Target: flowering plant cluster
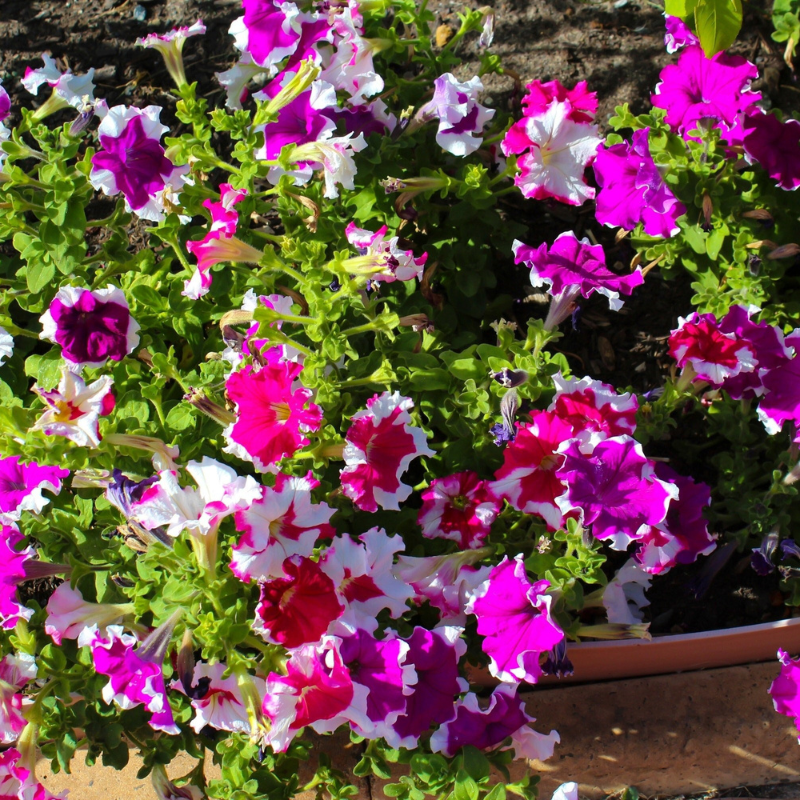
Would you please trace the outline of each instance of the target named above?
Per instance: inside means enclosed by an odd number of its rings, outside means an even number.
[[[554,346],[561,326],[597,293],[614,313],[643,285],[648,268],[620,271],[591,231],[566,230],[546,241],[502,211],[497,198],[578,205],[594,200],[597,222],[631,231],[666,269],[699,241],[713,262],[731,231],[714,202],[700,201],[717,238],[688,218],[698,186],[739,191],[738,204],[755,200],[737,182],[793,188],[792,160],[771,156],[773,139],[791,145],[793,125],[754,110],[753,67],[735,56],[705,56],[688,31],[672,24],[669,40],[686,62],[665,75],[645,124],[621,112],[616,124],[635,127],[631,142],[598,134],[596,94],[585,84],[529,82],[516,116],[490,108],[480,78],[503,67],[485,51],[479,76],[456,79],[458,42],[471,35],[483,51],[491,44],[495,13],[488,7],[462,14],[460,30],[443,46],[429,36],[432,14],[406,0],[313,3],[245,0],[231,30],[237,61],[218,75],[226,106],[210,109],[186,75],[181,52],[206,30],[201,22],[136,42],[163,58],[179,99],[169,128],[159,106],[114,105],[96,96],[91,74],[64,73],[50,55],[21,82],[34,95],[47,83],[52,95],[35,109],[16,108],[1,94],[0,238],[10,244],[0,264],[0,744],[4,797],[52,797],[36,778],[37,749],[65,771],[77,750],[121,767],[135,744],[161,798],[289,798],[298,791],[313,736],[343,732],[362,753],[353,773],[390,779],[389,796],[534,797],[536,779],[511,763],[551,758],[560,736],[526,709],[524,686],[572,673],[568,644],[582,639],[648,638],[645,591],[658,576],[716,551],[719,533],[757,551],[752,564],[775,571],[775,549],[797,558],[787,535],[763,530],[795,515],[793,482],[775,477],[757,524],[722,463],[715,488],[649,447],[690,406],[723,429],[761,419],[767,447],[797,450],[800,392],[794,362],[798,337],[778,317],[748,305],[769,289],[766,276],[685,313],[668,344],[677,369],[657,400],[584,376]],[[511,321],[515,298],[498,289],[498,259],[549,298],[547,316]],[[321,759],[308,784],[337,798],[353,796],[352,778]],[[165,771],[178,751],[197,757],[197,767],[175,785]],[[206,758],[221,767],[221,777],[207,780]],[[740,236],[733,254],[754,249]]]

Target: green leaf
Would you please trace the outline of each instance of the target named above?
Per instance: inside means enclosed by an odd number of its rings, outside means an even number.
[[[707,57],[711,58],[717,53],[726,49],[734,43],[742,25],[742,9],[741,0],[699,0],[695,8],[695,27],[702,47]]]
[[[454,789],[454,796],[455,800],[478,800],[479,790],[477,783],[469,776],[465,770],[459,770],[457,774]]]
[[[506,792],[505,787],[501,784],[496,784],[485,796],[484,800],[506,800]]]
[[[670,16],[676,16],[686,21],[692,15],[697,4],[697,0],[666,0],[665,5],[665,13]]]
[[[467,745],[462,750],[462,756],[464,769],[471,778],[477,782],[483,781],[489,778],[490,774],[490,763],[484,754],[474,746]]]
[[[50,261],[38,260],[28,262],[26,273],[26,278],[28,290],[33,294],[38,294],[53,280],[55,273],[55,265]]]

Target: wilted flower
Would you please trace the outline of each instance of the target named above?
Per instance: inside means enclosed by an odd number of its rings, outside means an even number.
[[[87,288],[65,286],[60,289],[39,321],[42,325],[41,338],[51,341],[61,346],[63,359],[79,366],[99,367],[106,363],[107,358],[119,362],[139,345],[139,325],[131,316],[125,295],[120,289],[111,286],[93,291]]]

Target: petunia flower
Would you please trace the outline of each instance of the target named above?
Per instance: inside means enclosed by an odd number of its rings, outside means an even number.
[[[506,555],[502,562],[494,568],[488,578],[478,590],[466,610],[477,617],[477,632],[483,637],[482,648],[490,660],[488,669],[494,678],[507,683],[536,683],[541,674],[540,657],[564,638],[564,633],[551,618],[550,611],[551,597],[545,593],[551,584],[545,580],[530,584],[526,572],[523,558],[521,554],[511,561]]]
[[[365,629],[357,628],[352,634],[342,637],[339,649],[343,663],[349,671],[352,683],[364,686],[367,691],[366,714],[373,726],[372,737],[384,737],[401,714],[405,713],[407,696],[413,693],[418,678],[413,664],[407,662],[409,644],[401,639],[391,630],[381,639],[377,639]]]
[[[518,696],[516,687],[501,684],[493,691],[487,707],[482,708],[476,694],[470,692],[456,702],[455,717],[441,725],[431,738],[431,749],[453,758],[464,746],[471,746],[484,751],[514,749],[516,758],[536,759],[543,761],[552,756],[555,745],[561,740],[557,732],[553,731],[548,735],[539,734],[529,726],[535,719],[526,713],[524,700]],[[513,738],[510,746],[497,748],[509,737]]]
[[[36,462],[22,463],[20,456],[0,457],[0,523],[5,525],[19,520],[23,511],[39,514],[50,501],[41,494],[46,489],[56,495],[60,493],[62,486],[61,480],[69,475],[69,470],[63,468],[40,465]]]
[[[399,617],[408,610],[406,603],[414,596],[414,589],[406,582],[399,579],[392,570],[395,554],[406,548],[400,535],[390,536],[381,528],[372,528],[359,536],[357,541],[345,534],[334,538],[320,560],[319,565],[323,572],[331,578],[339,596],[344,601],[345,611],[330,632],[341,636],[357,628],[362,628],[372,633],[377,626],[376,616],[384,609],[388,609],[393,619]]]
[[[595,539],[610,540],[614,549],[624,550],[632,541],[641,540],[652,526],[657,526],[665,520],[670,501],[678,498],[678,487],[656,477],[653,464],[644,456],[640,444],[629,436],[624,435],[601,440],[589,454],[582,453],[578,440],[566,443],[561,451],[565,458],[557,473],[558,477],[566,483],[566,492],[555,501],[563,513],[577,512],[583,525],[590,526]]]
[[[553,376],[556,393],[548,409],[560,419],[570,424],[578,438],[587,438],[595,441],[599,438],[635,433],[638,402],[636,395],[631,393],[617,394],[612,386],[586,377],[582,379],[572,378],[564,378],[560,372]]]
[[[503,450],[504,462],[495,474],[495,481],[488,485],[497,497],[506,499],[514,508],[527,514],[536,514],[544,518],[550,528],[557,529],[562,523],[562,514],[555,500],[565,492],[565,486],[556,469],[564,462],[559,450],[563,443],[574,438],[573,425],[550,412],[536,411],[531,416],[531,423],[518,425],[516,438]]]
[[[271,360],[258,370],[248,366],[230,376],[226,383],[227,395],[235,405],[237,420],[223,432],[229,446],[224,450],[254,463],[258,471],[266,471],[283,458],[291,455],[309,442],[304,433],[318,430],[322,421],[322,409],[310,401],[313,392],[303,387],[296,388],[295,381],[302,372],[303,366],[291,361]]]
[[[323,169],[325,182],[324,198],[334,199],[339,196],[338,184],[349,190],[354,189],[354,180],[357,170],[353,155],[367,147],[363,133],[359,133],[354,139],[352,133],[341,137],[322,138],[296,147],[291,154],[291,162],[295,164],[305,164],[310,161],[311,169]],[[269,180],[273,180],[271,172]]]
[[[691,138],[688,133],[698,127],[700,120],[711,119],[721,132],[722,138],[730,140],[739,116],[761,99],[761,95],[750,90],[750,82],[758,77],[757,67],[742,57],[721,52],[708,59],[699,44],[690,44],[683,49],[677,64],[666,65],[660,74],[660,81],[651,99],[654,106],[666,110],[666,123],[687,138]]]
[[[2,366],[4,362],[12,356],[14,348],[14,342],[13,338],[6,329],[0,326],[0,366]]]
[[[121,193],[125,200],[126,210],[152,222],[162,222],[166,216],[167,204],[173,193],[178,192],[186,181],[188,166],[176,166],[167,158],[160,140],[168,128],[159,122],[161,107],[151,105],[142,110],[119,105],[110,109],[98,128],[100,150],[93,155],[89,180],[94,188],[112,196]]]
[[[409,648],[405,663],[413,664],[417,678],[413,693],[407,696],[404,714],[400,715],[386,733],[385,740],[394,748],[404,747],[411,748],[416,747],[420,736],[433,725],[442,723],[452,718],[454,713],[455,697],[467,688],[466,680],[459,677],[459,661],[466,651],[466,643],[462,637],[463,629],[455,626],[442,626],[430,631],[417,626],[407,641]]]
[[[757,414],[768,433],[774,435],[780,432],[785,422],[790,421],[800,424],[800,358],[796,353],[793,358],[787,360],[764,374],[761,379],[765,392],[759,403]]]
[[[619,226],[627,230],[632,230],[641,222],[647,235],[667,238],[674,235],[680,230],[675,221],[686,212],[685,206],[677,200],[666,184],[662,175],[651,157],[648,138],[650,128],[634,131],[631,142],[599,147],[593,166],[599,189],[596,201],[596,218],[602,225]]]
[[[354,683],[338,649],[338,639],[327,637],[318,648],[308,645],[294,651],[285,666],[286,675],[270,673],[267,682],[262,711],[272,724],[264,742],[277,752],[285,752],[294,737],[307,725],[320,734],[332,732],[343,724],[354,723],[360,730],[371,731],[371,722],[366,712],[368,690],[365,685]]]
[[[516,264],[522,263],[530,269],[531,284],[535,287],[548,286],[547,291],[553,298],[545,325],[549,331],[569,316],[578,296],[588,297],[597,292],[607,297],[611,310],[618,310],[623,304],[619,293],[630,295],[635,287],[645,282],[640,267],[628,275],[618,275],[607,269],[603,247],[599,245],[593,245],[585,238],[578,240],[573,232],[566,232],[559,235],[550,247],[545,242],[536,249],[515,239],[512,246]]]
[[[560,103],[569,102],[569,119],[579,123],[591,123],[594,119],[598,106],[597,93],[588,91],[588,85],[586,81],[579,81],[573,89],[568,89],[557,80],[546,82],[535,80],[526,85],[526,95],[522,98],[523,114],[526,118],[544,114],[554,100]],[[511,128],[520,125],[521,120]]]
[[[17,655],[7,655],[0,659],[0,745],[10,745],[14,743],[27,725],[27,721],[23,715],[25,706],[32,701],[26,701],[20,691],[28,682],[35,679],[37,675],[37,665],[34,657],[26,653],[21,653]],[[0,791],[5,786],[0,777]]]
[[[412,425],[409,411],[413,406],[412,400],[395,393],[384,392],[367,400],[366,408],[356,413],[347,432],[343,456],[347,466],[340,473],[343,493],[360,509],[373,512],[380,508],[399,510],[399,503],[407,499],[411,492],[411,487],[401,482],[400,478],[414,459],[420,456],[432,456],[433,452],[427,447],[425,431]]]
[[[24,538],[16,526],[4,522],[0,531],[0,627],[7,630],[13,629],[20,620],[30,620],[34,611],[21,603],[16,587],[29,578],[29,568],[31,563],[35,563],[36,552],[33,547],[19,548]]]
[[[43,431],[46,436],[58,435],[66,437],[77,445],[83,447],[98,447],[100,442],[99,425],[99,417],[108,415],[114,410],[115,398],[112,391],[113,379],[109,376],[103,376],[87,386],[83,379],[65,366],[62,370],[62,376],[56,390],[44,390],[35,386],[33,390],[41,397],[47,408],[31,429]]]
[[[516,136],[504,140],[502,146],[504,154],[521,153],[517,162],[520,170],[513,180],[525,197],[537,199],[552,198],[571,205],[581,205],[585,200],[594,198],[595,190],[586,183],[584,176],[585,168],[591,163],[602,140],[597,134],[597,125],[575,121],[571,117],[572,107],[569,101],[560,102],[554,99],[543,114],[523,118],[524,128],[515,129]]]
[[[684,47],[688,45],[696,45],[700,43],[697,37],[680,17],[665,14],[665,24],[666,30],[664,38],[664,44],[668,53],[672,54]]]
[[[651,603],[645,596],[645,591],[649,589],[653,576],[642,568],[634,559],[629,559],[615,574],[602,591],[602,604],[606,610],[608,622],[613,624],[632,625],[640,623],[644,618],[641,609]]]
[[[699,314],[694,312],[686,318],[679,318],[678,328],[672,331],[669,340],[669,353],[683,370],[689,364],[699,379],[707,381],[714,386],[721,386],[726,379],[734,377],[743,372],[752,372],[757,364],[754,352],[748,343],[740,339],[733,333],[723,333],[713,314]]]
[[[69,107],[80,109],[86,104],[94,101],[94,87],[93,79],[95,71],[92,67],[85,75],[75,75],[69,69],[62,73],[49,53],[42,53],[43,67],[35,69],[27,67],[21,82],[24,88],[32,94],[36,95],[43,84],[47,84],[53,89],[50,98],[34,112],[34,118],[38,121],[59,110]]]
[[[465,82],[458,81],[452,73],[445,73],[434,80],[434,92],[433,99],[418,111],[416,117],[420,122],[435,118],[439,120],[436,141],[444,150],[454,155],[464,157],[476,151],[482,144],[481,135],[484,127],[494,116],[496,112],[478,103],[477,96],[484,88],[480,78],[476,76]]]
[[[310,471],[305,477],[296,477],[279,473],[274,487],[260,487],[261,494],[248,506],[235,512],[236,528],[244,533],[233,547],[231,569],[240,580],[247,582],[266,577],[280,577],[284,575],[282,565],[289,556],[311,556],[318,539],[331,539],[336,531],[329,522],[335,510],[326,503],[312,503],[311,492],[320,485]]]
[[[80,368],[103,366],[108,359],[120,361],[139,345],[138,324],[131,316],[125,294],[120,289],[111,286],[93,291],[87,288],[65,286],[58,290],[47,311],[39,318],[43,328],[39,337],[61,345],[63,358]]]
[[[71,587],[69,582],[64,582],[58,586],[49,599],[46,607],[47,615],[45,622],[45,631],[57,645],[61,645],[64,639],[76,639],[79,646],[89,645],[96,634],[106,636],[106,626],[118,624],[124,615],[133,613],[133,604],[111,604],[86,602],[79,590]]]
[[[3,88],[0,81],[0,124],[9,116],[11,107],[11,100],[5,88]]]
[[[769,688],[769,693],[773,701],[774,707],[777,712],[794,718],[796,728],[800,729],[800,658],[792,658],[784,649],[778,649],[778,658],[781,665],[780,672]],[[800,734],[797,739],[800,743]]]
[[[449,539],[457,541],[461,550],[481,547],[501,507],[501,502],[494,494],[486,481],[480,480],[476,472],[466,471],[433,480],[429,488],[422,493],[423,504],[418,515],[418,521],[424,537]]]
[[[90,644],[94,667],[97,674],[109,677],[109,682],[103,687],[102,696],[107,704],[115,704],[124,710],[143,704],[151,716],[149,723],[153,729],[174,735],[180,734],[180,730],[175,722],[167,697],[162,666],[177,615],[173,615],[134,650],[137,638],[124,632],[120,626],[109,626],[105,637],[95,632]]]
[[[199,734],[207,725],[217,730],[235,733],[250,733],[250,725],[247,707],[235,674],[223,677],[226,667],[224,663],[209,664],[197,662],[192,673],[192,686],[201,687],[191,699],[191,704],[195,711],[195,715],[189,726]],[[250,676],[259,695],[263,698],[265,691],[265,680],[256,676]],[[171,688],[187,693],[180,680],[172,681]]]
[[[428,254],[424,253],[416,258],[411,250],[403,250],[398,245],[399,237],[385,238],[389,228],[384,224],[375,232],[359,228],[351,221],[345,229],[346,240],[359,251],[359,257],[347,259],[344,264],[349,273],[367,275],[371,281],[391,283],[395,281],[422,280],[423,270]]]
[[[751,113],[745,115],[742,123],[744,156],[747,162],[760,164],[772,179],[776,180],[778,186],[786,190],[793,191],[800,187],[800,121],[791,118],[781,122],[775,114]]]
[[[178,88],[184,87],[187,83],[184,68],[182,52],[186,39],[193,36],[205,34],[206,28],[202,20],[198,20],[190,26],[181,26],[171,30],[165,34],[152,33],[136,40],[135,44],[142,47],[156,49],[163,57],[167,70]]]
[[[342,615],[344,607],[339,600],[334,582],[326,575],[315,561],[303,556],[290,556],[283,564],[284,577],[261,581],[260,586],[260,598],[253,627],[266,641],[291,649],[306,644],[317,644],[327,631],[331,623]]]
[[[273,0],[243,0],[244,15],[231,22],[229,33],[234,36],[234,44],[239,50],[250,54],[256,64],[273,72],[280,62],[295,51],[300,39],[301,13],[294,2],[273,2]]]
[[[248,95],[247,84],[258,75],[265,74],[265,69],[253,61],[252,55],[248,52],[243,52],[239,60],[230,69],[214,74],[226,93],[226,107],[237,110],[241,108]]]

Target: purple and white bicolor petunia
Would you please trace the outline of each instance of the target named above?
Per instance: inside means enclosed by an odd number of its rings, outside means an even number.
[[[50,501],[41,494],[46,489],[56,495],[60,493],[63,479],[69,475],[69,471],[63,468],[40,465],[36,462],[22,463],[20,455],[4,458],[0,457],[0,523],[5,525],[18,521],[23,511],[39,514]]]
[[[161,138],[169,129],[159,121],[161,107],[152,105],[141,109],[119,105],[111,108],[98,127],[100,149],[92,158],[92,169],[88,178],[93,187],[110,196],[121,193],[125,200],[126,210],[154,223],[163,221],[187,179],[188,166],[176,166],[166,156]]]
[[[39,321],[43,327],[39,337],[61,346],[63,358],[77,368],[103,366],[108,359],[120,361],[139,345],[138,323],[131,317],[127,301],[122,290],[111,286],[93,291],[88,288],[65,286],[60,289]]]

